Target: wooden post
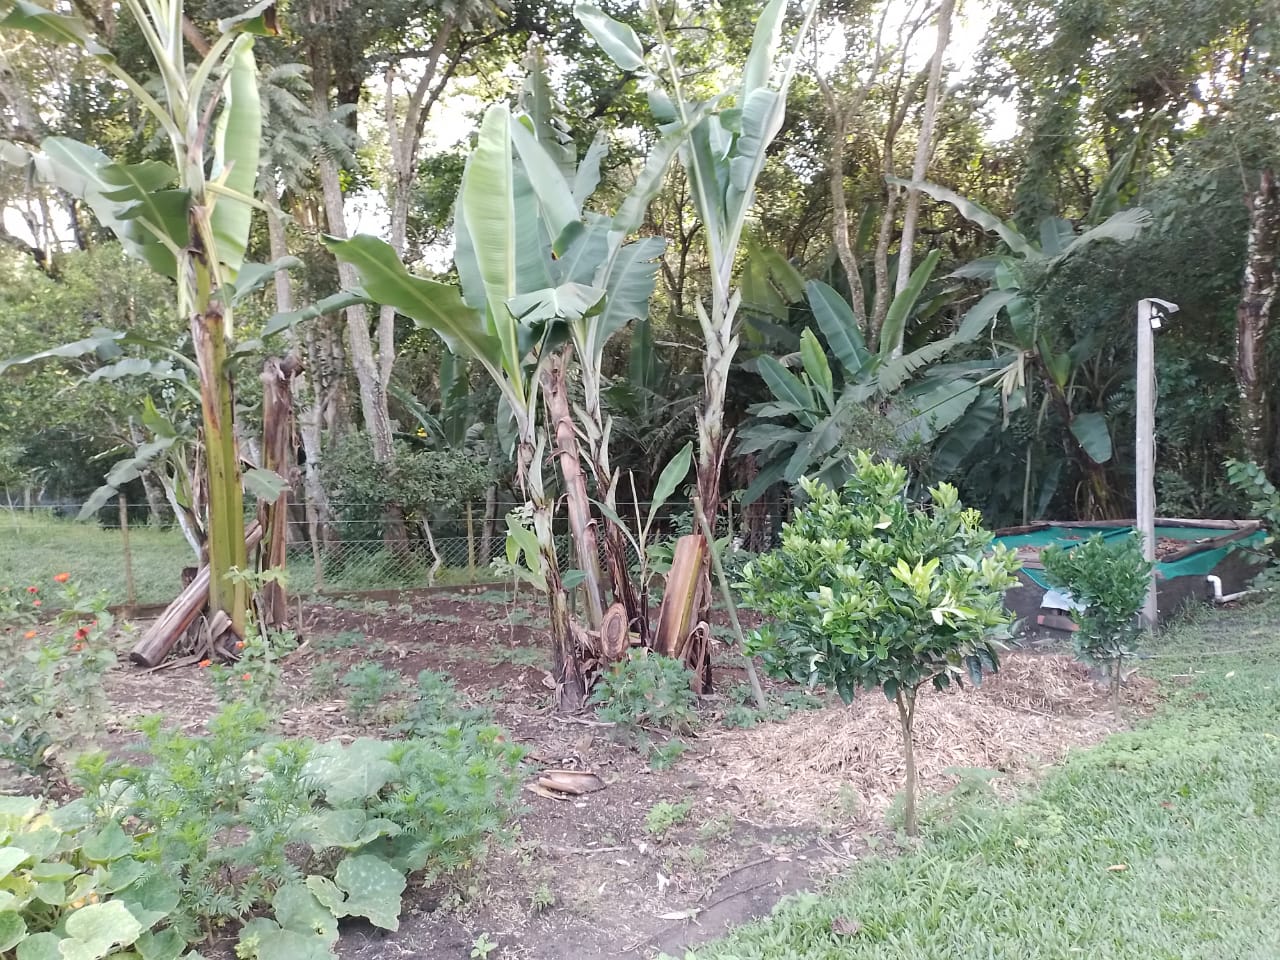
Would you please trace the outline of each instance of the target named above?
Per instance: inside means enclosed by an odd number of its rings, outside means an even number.
[[[1145,299],[1138,302],[1137,314],[1136,387],[1136,527],[1142,536],[1144,557],[1154,565],[1156,541],[1155,526],[1156,507],[1155,484],[1155,395],[1154,330],[1160,327],[1163,319],[1179,309],[1176,305],[1161,300]],[[1143,626],[1153,631],[1159,619],[1154,568],[1142,612]]]
[[[467,561],[470,580],[474,582],[476,578],[476,545],[472,502],[467,500],[465,510],[467,538]]]
[[[126,595],[126,604],[131,608],[137,604],[136,587],[133,569],[128,524],[127,498],[122,490],[118,495],[119,515],[121,535]]]

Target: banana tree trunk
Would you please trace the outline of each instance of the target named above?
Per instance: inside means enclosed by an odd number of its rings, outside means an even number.
[[[1268,367],[1265,354],[1267,337],[1280,279],[1277,257],[1280,252],[1280,192],[1274,171],[1266,168],[1262,173],[1258,187],[1249,199],[1250,215],[1246,261],[1240,302],[1237,307],[1236,354],[1236,373],[1239,402],[1239,426],[1244,456],[1266,469],[1271,465],[1271,438],[1269,428]]]
[[[571,531],[578,566],[584,575],[583,588],[586,594],[588,624],[591,629],[598,629],[603,618],[604,606],[598,547],[589,498],[567,391],[566,374],[569,352],[568,347],[546,363],[542,377],[543,396],[556,455],[564,485]]]
[[[263,467],[277,473],[287,481],[291,480],[296,463],[293,398],[291,383],[300,366],[295,355],[283,359],[268,358],[261,376],[263,387]],[[291,485],[287,485],[274,502],[259,504],[258,520],[264,532],[260,554],[259,569],[284,569],[287,558],[289,491]],[[287,599],[283,585],[277,581],[268,581],[262,585],[259,601],[259,610],[265,627],[282,628],[288,620]]]
[[[243,493],[233,416],[233,389],[226,367],[227,351],[222,311],[213,301],[206,281],[199,284],[201,303],[197,303],[191,324],[193,341],[199,371],[204,440],[208,486],[208,517],[207,540],[210,581],[209,603],[211,612],[222,611],[229,617],[232,628],[239,636],[244,636],[249,600],[247,586],[243,581],[233,582],[228,575],[233,568],[243,570],[247,568],[247,548],[245,543]]]
[[[542,486],[534,460],[536,447],[531,425],[526,423],[518,451],[518,480],[533,506],[533,524],[539,547],[541,572],[545,578],[552,646],[552,677],[556,685],[557,709],[563,713],[572,713],[582,709],[586,698],[586,682],[571,622],[568,600],[561,577],[553,530],[554,506]]]

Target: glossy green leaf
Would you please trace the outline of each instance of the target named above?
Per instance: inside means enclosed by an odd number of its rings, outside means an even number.
[[[676,453],[664,468],[654,488],[646,528],[652,524],[657,512],[668,500],[688,474],[692,461],[692,443],[688,443]]]
[[[277,0],[260,0],[238,15],[219,20],[217,26],[221,33],[237,32],[260,36],[278,36],[280,32],[276,10]]]
[[[259,468],[252,468],[245,471],[243,477],[245,491],[261,502],[272,502],[278,499],[281,494],[289,489],[289,483],[275,471]]]
[[[980,393],[979,385],[969,380],[957,379],[942,384],[924,394],[912,399],[910,403],[910,417],[898,426],[897,435],[904,440],[916,439],[925,443],[931,442],[942,432],[962,416],[976,401]]]
[[[960,342],[969,342],[982,334],[995,320],[1000,310],[1010,304],[1018,295],[1018,291],[1011,289],[1007,290],[993,290],[984,295],[981,300],[967,311],[963,317],[956,335],[956,340]]]
[[[812,392],[801,380],[784,367],[775,358],[766,355],[758,358],[757,365],[758,370],[775,397],[781,401],[793,404],[799,409],[807,412],[816,409]],[[806,425],[811,426],[816,422],[816,417],[811,413],[799,417]]]
[[[16,0],[12,8],[0,23],[0,28],[22,30],[59,43],[72,44],[80,47],[93,56],[111,58],[111,52],[92,38],[85,23],[80,18],[57,13],[27,0]]]
[[[410,274],[388,243],[366,235],[359,235],[350,239],[325,238],[325,243],[338,259],[352,264],[360,274],[364,293],[375,302],[388,304],[423,327],[437,333],[453,352],[478,359],[494,372],[501,369],[501,347],[496,336],[488,331],[481,316],[463,302],[457,288]]]
[[[512,142],[525,168],[551,235],[557,238],[569,224],[577,221],[579,208],[569,185],[553,157],[549,154],[541,141],[518,119],[511,122],[511,136]]]

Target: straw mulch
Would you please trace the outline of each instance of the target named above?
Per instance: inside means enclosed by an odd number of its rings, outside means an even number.
[[[859,695],[850,707],[835,706],[794,716],[786,722],[716,735],[698,772],[727,794],[739,794],[743,818],[795,825],[847,821],[855,810],[858,817],[881,817],[903,785],[905,772],[896,706],[877,693]],[[998,792],[1007,793],[1077,746],[1094,743],[1119,726],[1111,711],[1106,689],[1095,684],[1086,668],[1066,657],[1023,654],[1006,658],[998,675],[987,678],[981,687],[937,693],[931,686],[921,691],[915,722],[915,751],[921,794],[943,792],[960,781],[964,768],[980,768],[1000,773],[991,783]],[[1134,677],[1124,688],[1124,711],[1145,710],[1152,702],[1152,683]]]

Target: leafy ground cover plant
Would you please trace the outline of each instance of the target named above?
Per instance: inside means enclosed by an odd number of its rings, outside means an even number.
[[[106,705],[102,689],[102,677],[117,661],[109,639],[113,621],[104,597],[84,597],[66,573],[55,574],[53,590],[37,584],[0,590],[0,757],[51,784],[61,777],[69,755],[86,746],[100,728]],[[60,610],[53,622],[40,622],[46,592],[53,592]]]
[[[977,512],[963,508],[954,487],[944,483],[930,489],[927,504],[909,500],[907,470],[893,462],[876,462],[864,451],[855,457],[851,477],[839,491],[807,479],[800,482],[807,500],[783,529],[781,548],[759,557],[744,569],[743,600],[772,620],[749,637],[748,652],[760,655],[768,672],[802,684],[832,686],[848,704],[857,690],[879,689],[898,707],[906,770],[905,826],[909,835],[918,832],[913,730],[918,691],[929,682],[941,690],[966,678],[978,685],[985,671],[997,671],[1000,641],[1009,637],[1010,616],[1001,605],[1003,591],[1015,583],[1016,556],[993,543]]]
[[[157,717],[144,723],[145,755],[138,764],[121,764],[99,754],[83,758],[75,772],[93,820],[102,830],[117,830],[134,845],[133,856],[148,868],[164,872],[177,892],[165,922],[185,944],[200,942],[248,917],[237,952],[243,960],[283,960],[331,956],[339,918],[359,915],[388,930],[397,928],[402,893],[411,874],[430,884],[454,879],[476,866],[503,831],[518,796],[521,749],[506,742],[500,730],[472,715],[451,719],[436,711],[436,723],[420,727],[426,735],[398,742],[362,738],[348,744],[271,737],[268,715],[242,702],[225,707],[210,723],[207,737],[163,729]],[[258,917],[269,906],[274,914]]]
[[[31,797],[0,797],[0,955],[28,960],[98,960],[128,947],[138,951],[130,955],[166,960],[176,960],[186,948],[186,942],[172,930],[161,927],[177,904],[177,891],[169,878],[135,857],[135,843],[115,823],[101,828],[91,823],[86,806],[74,803],[57,809]]]
[[[391,670],[375,662],[367,662],[351,668],[340,680],[347,703],[347,712],[353,723],[361,724],[373,717],[387,701],[402,689],[404,677],[397,671]]]
[[[1151,582],[1153,566],[1143,555],[1141,535],[1135,532],[1132,536],[1109,540],[1097,533],[1081,544],[1070,547],[1053,545],[1042,551],[1041,558],[1048,581],[1055,588],[1066,591],[1083,608],[1070,611],[1079,628],[1073,636],[1077,657],[1088,663],[1104,667],[1111,678],[1112,707],[1118,712],[1124,659],[1134,657],[1142,630],[1138,618]]]
[[[589,702],[597,706],[597,716],[602,720],[615,724],[615,730],[647,757],[654,769],[663,769],[672,765],[684,752],[684,743],[675,738],[656,747],[647,732],[657,731],[677,737],[692,733],[700,721],[697,711],[697,696],[693,689],[694,675],[683,662],[668,657],[641,652],[615,664],[600,677]]]

